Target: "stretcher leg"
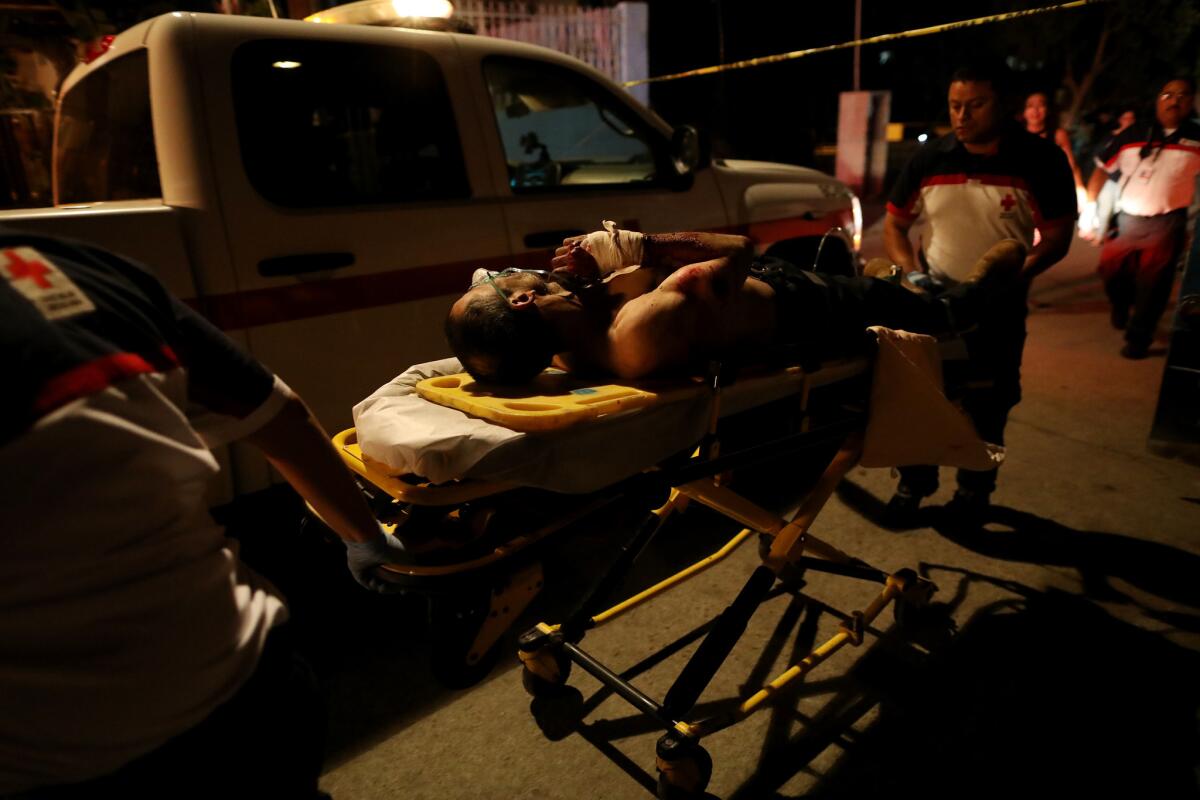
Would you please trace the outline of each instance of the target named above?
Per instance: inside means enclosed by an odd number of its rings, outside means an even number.
[[[568,642],[579,642],[593,623],[593,616],[604,609],[616,591],[624,581],[630,569],[641,553],[662,527],[671,514],[685,502],[685,498],[673,489],[664,505],[650,512],[632,536],[626,540],[613,564],[578,608],[561,627],[562,633]]]
[[[432,641],[432,667],[439,680],[450,688],[465,688],[474,684],[489,672],[499,653],[498,643],[511,624],[538,594],[543,584],[541,562],[532,562],[511,573],[503,575],[492,585],[450,596],[430,595],[429,618]]]
[[[668,714],[677,719],[686,714],[693,706],[729,655],[744,632],[750,619],[766,597],[776,579],[776,574],[766,567],[758,567],[753,573],[731,605],[722,612],[713,628],[705,638],[667,693],[663,704]]]

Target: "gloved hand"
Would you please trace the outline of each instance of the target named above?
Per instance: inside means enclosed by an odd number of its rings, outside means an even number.
[[[907,274],[905,278],[911,285],[923,291],[932,292],[937,286],[930,275],[927,273],[914,271]]]
[[[397,537],[386,534],[381,526],[378,536],[366,542],[345,542],[348,568],[357,582],[367,589],[381,593],[397,591],[400,587],[376,575],[376,568],[384,564],[402,562],[409,556],[402,543]]]
[[[1078,222],[1078,226],[1081,237],[1090,241],[1096,238],[1098,231],[1099,222],[1097,205],[1096,201],[1088,201],[1083,205]]]

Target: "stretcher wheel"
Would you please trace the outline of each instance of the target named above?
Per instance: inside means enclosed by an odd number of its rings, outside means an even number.
[[[702,746],[693,742],[685,743],[675,739],[669,743],[669,749],[676,751],[668,753],[663,748],[670,734],[659,741],[656,765],[658,772],[656,793],[659,800],[692,800],[705,797],[705,790],[711,778],[713,766],[712,758]]]
[[[957,625],[944,605],[914,602],[898,597],[893,605],[893,616],[905,637],[932,650],[949,642],[956,632]]]
[[[564,686],[570,675],[572,663],[568,657],[559,650],[546,647],[538,651],[535,657],[540,663],[540,675],[532,669],[528,663],[522,665],[522,686],[530,696],[536,697],[553,693]],[[553,674],[553,678],[546,677]]]
[[[483,653],[472,652],[472,645],[490,609],[490,596],[485,594],[481,597],[473,596],[463,599],[431,598],[429,611],[432,640],[432,666],[436,679],[449,688],[458,689],[467,688],[479,682],[491,671],[498,659],[503,639],[499,640]]]
[[[582,693],[570,685],[550,686],[531,700],[530,710],[538,727],[550,742],[562,740],[577,730],[584,713],[584,702]]]

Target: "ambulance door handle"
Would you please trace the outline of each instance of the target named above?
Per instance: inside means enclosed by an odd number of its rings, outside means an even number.
[[[351,266],[355,263],[354,253],[344,252],[297,254],[263,259],[258,263],[258,273],[265,277],[277,277],[340,269]]]
[[[564,239],[575,236],[583,235],[586,231],[574,229],[566,229],[564,230],[553,230],[530,233],[524,237],[524,245],[531,249],[541,249],[559,246]]]

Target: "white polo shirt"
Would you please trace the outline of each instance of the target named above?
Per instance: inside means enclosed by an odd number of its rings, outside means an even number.
[[[929,222],[929,233],[921,254],[932,275],[943,282],[956,283],[964,279],[981,256],[996,242],[1009,237],[1031,246],[1035,228],[1047,221],[1075,218],[1076,210],[1074,180],[1064,153],[1054,143],[1011,126],[1001,136],[996,154],[970,154],[952,133],[924,145],[902,171],[889,197],[887,212],[909,223],[923,217]]]
[[[0,359],[8,380],[0,401],[0,485],[4,532],[0,539],[0,794],[93,778],[110,772],[202,721],[252,675],[270,629],[287,617],[280,593],[238,561],[237,548],[209,516],[204,491],[218,467],[209,447],[253,431],[276,415],[289,394],[287,388],[187,308],[177,303],[145,272],[108,254],[56,240],[0,233]]]
[[[1156,131],[1154,127],[1132,126],[1106,142],[1097,154],[1097,165],[1115,178],[1118,188],[1118,209],[1125,213],[1145,217],[1156,216],[1187,208],[1191,203],[1197,178],[1200,173],[1200,125],[1188,119],[1179,128],[1172,131]]]

